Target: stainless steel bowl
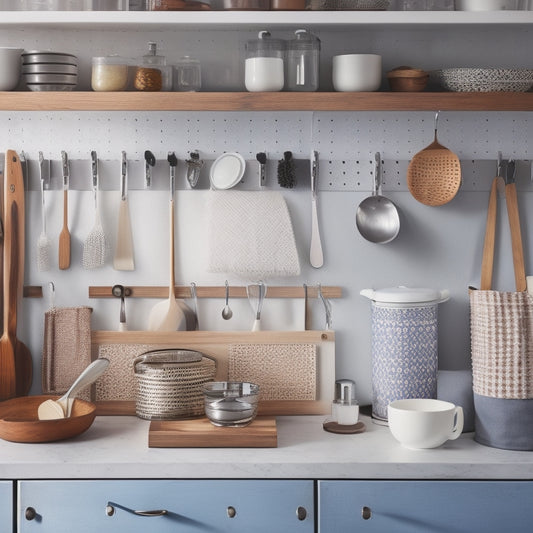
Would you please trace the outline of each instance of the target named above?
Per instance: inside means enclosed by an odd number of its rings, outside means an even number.
[[[37,63],[33,64],[26,64],[22,66],[22,74],[62,74],[77,75],[78,71],[78,66],[69,64],[49,63]]]
[[[64,84],[77,85],[77,75],[63,74],[25,74],[24,79],[27,84]]]
[[[77,57],[74,55],[66,53],[49,51],[30,51],[22,54],[22,61],[23,65],[38,63],[59,63],[64,64],[77,65]]]
[[[250,424],[256,416],[258,407],[259,393],[259,387],[257,384],[242,382],[209,382],[204,384],[203,389],[205,404],[205,412],[207,417],[213,425],[220,426],[241,427]]]

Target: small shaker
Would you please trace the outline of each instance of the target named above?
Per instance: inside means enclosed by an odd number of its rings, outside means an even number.
[[[336,381],[336,398],[332,405],[332,418],[340,425],[353,425],[358,422],[359,412],[359,406],[355,398],[355,382],[348,379],[340,379]]]

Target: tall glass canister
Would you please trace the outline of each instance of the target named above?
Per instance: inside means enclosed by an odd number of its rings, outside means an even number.
[[[287,72],[286,89],[290,91],[317,91],[319,86],[319,68],[320,40],[315,36],[305,30],[296,30],[294,39],[288,41],[287,52]]]

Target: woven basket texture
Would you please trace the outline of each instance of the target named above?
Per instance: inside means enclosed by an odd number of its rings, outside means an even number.
[[[525,292],[503,292],[488,290],[476,290],[470,292],[471,343],[473,376],[473,389],[475,393],[493,398],[512,399],[533,399],[533,325],[533,299]]]
[[[200,361],[190,362],[164,362],[158,361],[154,363],[147,361],[135,364],[135,374],[138,385],[136,404],[137,417],[147,419],[170,419],[200,416],[204,414],[204,396],[202,390],[202,384],[215,380],[216,368],[216,361],[204,355]]]
[[[428,206],[438,206],[450,202],[458,192],[461,182],[461,168],[459,159],[449,150],[443,147],[442,149],[424,149],[415,155],[409,165],[407,179],[408,188],[415,199]]]

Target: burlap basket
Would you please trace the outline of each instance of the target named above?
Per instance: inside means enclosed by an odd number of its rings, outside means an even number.
[[[199,352],[189,350],[173,349],[171,350],[158,350],[146,353],[134,359],[133,365],[138,387],[136,399],[136,413],[140,418],[152,420],[174,419],[200,416],[204,414],[204,399],[202,389],[202,384],[215,380],[216,368],[215,360]]]
[[[516,287],[516,292],[500,292],[491,289],[495,242],[498,186],[503,184],[502,178],[496,178],[493,182],[490,196],[482,263],[481,290],[470,290],[471,344],[475,417],[475,440],[486,445],[504,449],[523,450],[533,450],[533,382],[532,378],[533,352],[533,299],[526,291],[526,279],[515,185],[513,181],[504,186],[511,234]]]

